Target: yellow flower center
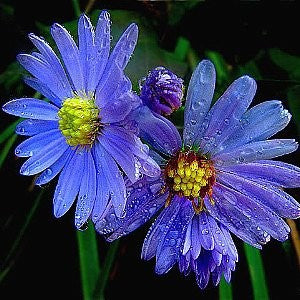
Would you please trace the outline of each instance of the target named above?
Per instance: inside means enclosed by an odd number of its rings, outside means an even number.
[[[180,152],[174,157],[170,159],[165,169],[166,184],[169,188],[170,196],[166,204],[168,205],[171,198],[174,194],[178,194],[180,197],[184,196],[192,202],[196,212],[200,212],[204,207],[203,200],[207,193],[211,198],[212,186],[215,182],[215,171],[211,161],[199,155],[193,151],[187,151],[185,152]]]
[[[71,146],[75,146],[80,145],[84,146],[89,145],[90,147],[93,143],[99,131],[100,124],[98,116],[99,114],[99,109],[95,105],[94,100],[86,98],[76,97],[72,98],[67,98],[64,102],[61,108],[58,113],[59,119],[59,128],[66,139],[67,143]]]

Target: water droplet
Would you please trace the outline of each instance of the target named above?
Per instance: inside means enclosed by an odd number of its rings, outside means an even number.
[[[210,232],[209,231],[208,229],[204,229],[200,232],[202,232],[202,234],[206,235]]]

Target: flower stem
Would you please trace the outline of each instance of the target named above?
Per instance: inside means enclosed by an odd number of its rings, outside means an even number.
[[[77,0],[72,0],[73,9],[76,17],[79,17],[81,14],[79,3],[79,1]]]

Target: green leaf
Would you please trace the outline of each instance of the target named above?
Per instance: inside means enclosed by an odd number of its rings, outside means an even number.
[[[278,66],[288,72],[291,79],[300,80],[300,57],[292,55],[289,54],[279,49],[275,48],[269,50],[269,52],[271,60]]]
[[[223,276],[220,281],[219,290],[219,300],[232,300],[232,291],[231,284],[227,283],[224,278]]]
[[[21,120],[22,119],[18,119],[18,120],[9,125],[7,128],[2,131],[2,133],[0,133],[0,144],[4,142],[7,139],[14,133],[16,126]]]
[[[9,152],[13,145],[16,140],[17,136],[16,134],[12,134],[14,135],[10,136],[2,149],[0,153],[0,168],[1,168]]]
[[[85,231],[77,231],[77,236],[79,253],[80,267],[83,296],[85,300],[93,299],[93,292],[99,276],[100,274],[100,268],[98,252],[98,247],[96,238],[96,234],[92,223],[90,223],[88,227]]]
[[[250,276],[253,291],[254,299],[255,300],[262,300],[269,299],[268,292],[263,263],[261,256],[260,250],[257,249],[245,243],[244,244],[244,249],[248,265]]]

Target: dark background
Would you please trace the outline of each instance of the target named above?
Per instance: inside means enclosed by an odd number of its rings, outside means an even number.
[[[167,18],[170,2],[95,1],[93,9],[120,9],[138,11],[151,21],[158,35],[160,47],[170,51],[174,50],[176,40],[180,36],[186,37],[200,58],[204,58],[206,49],[218,51],[230,65],[243,64],[257,56],[259,52],[275,47],[299,57],[299,5],[292,1],[282,2],[259,2],[253,1],[229,2],[225,5],[212,1],[198,3],[190,10],[184,13],[177,24],[171,26]],[[4,299],[29,298],[82,299],[77,242],[73,220],[74,208],[60,219],[55,219],[52,213],[52,198],[55,185],[55,181],[44,187],[44,194],[40,204],[14,255],[9,273],[0,285],[0,297]],[[140,259],[141,246],[149,224],[122,240],[106,291],[106,299],[183,299],[218,299],[218,288],[214,288],[211,284],[203,291],[199,289],[193,276],[184,277],[175,266],[167,275],[157,276],[154,272],[154,260],[145,262]],[[5,70],[19,52],[30,51],[32,46],[26,36],[30,32],[39,33],[36,21],[49,25],[55,22],[62,23],[75,19],[71,1],[62,0],[39,2],[30,1],[1,1],[14,8],[10,16],[0,11],[0,31],[1,42],[0,73]],[[0,259],[6,256],[35,200],[40,188],[34,187],[32,191],[28,191],[33,179],[19,175],[19,169],[24,159],[17,159],[11,151],[0,172],[2,193],[1,202],[1,218],[0,222],[2,231]],[[299,270],[292,243],[288,244],[291,248],[290,255],[286,254],[280,242],[273,240],[263,248],[262,255],[271,299],[300,299]],[[284,72],[273,64],[266,55],[262,54],[260,67],[266,78],[258,81],[258,92],[254,101],[281,99],[287,107],[285,92],[287,87],[291,83]],[[247,264],[244,255],[242,242],[235,238],[240,258],[232,278],[233,299],[253,299]],[[294,119],[282,133],[279,137],[295,138],[299,137]],[[19,95],[17,88],[8,90],[0,88],[1,104]],[[16,118],[1,113],[1,131]],[[299,151],[281,159],[299,166]],[[108,247],[102,237],[98,236],[100,258],[104,257]],[[299,190],[289,191],[299,201],[300,197]],[[22,95],[31,95],[32,91],[25,89]],[[86,6],[87,1],[80,1],[81,9]],[[182,2],[171,3],[175,5],[182,6]],[[16,142],[21,142],[20,136]]]

